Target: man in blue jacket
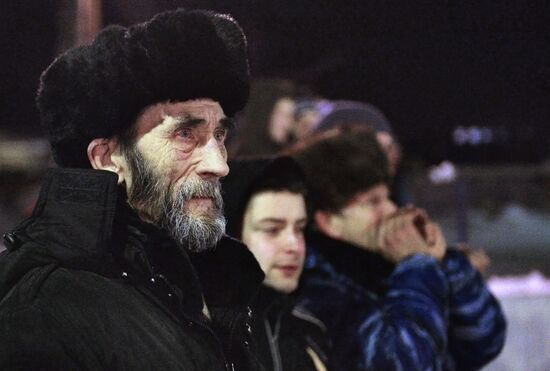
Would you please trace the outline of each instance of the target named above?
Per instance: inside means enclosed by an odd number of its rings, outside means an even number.
[[[303,277],[302,304],[326,324],[334,345],[334,363],[346,370],[462,370],[480,369],[502,350],[505,334],[505,319],[498,303],[488,290],[483,280],[461,252],[447,247],[440,228],[428,218],[424,211],[413,207],[399,209],[388,199],[388,188],[391,180],[385,155],[380,149],[372,132],[355,127],[340,126],[311,138],[296,149],[295,156],[304,169],[308,183],[314,226],[306,236],[308,256]]]

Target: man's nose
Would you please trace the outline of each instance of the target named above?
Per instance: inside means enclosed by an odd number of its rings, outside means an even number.
[[[218,142],[213,138],[211,138],[202,149],[202,156],[200,162],[197,167],[197,174],[203,177],[207,178],[212,177],[218,178],[226,176],[229,172],[229,168],[227,164],[225,152],[225,147]]]
[[[386,217],[392,214],[396,211],[397,211],[397,207],[394,202],[389,199],[386,199],[378,210],[378,219],[381,220]]]
[[[303,237],[301,233],[297,233],[294,231],[290,231],[286,234],[285,239],[285,251],[291,253],[300,253],[300,252],[305,250],[305,246],[304,242]]]
[[[395,212],[396,210],[397,212],[397,207],[395,203],[392,201],[388,199],[385,204],[384,207],[384,216],[386,216]]]

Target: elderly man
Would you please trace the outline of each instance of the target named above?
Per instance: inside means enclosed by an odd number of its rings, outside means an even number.
[[[219,179],[228,173],[224,140],[231,125],[231,116],[246,104],[249,79],[245,37],[233,18],[211,12],[177,10],[156,15],[152,20],[127,28],[115,26],[105,29],[91,45],[70,50],[58,57],[43,74],[37,100],[43,124],[48,129],[53,155],[60,168],[49,173],[32,217],[4,237],[9,250],[0,259],[0,369],[209,370],[257,369],[259,363],[251,350],[248,302],[265,277],[251,253],[244,246],[224,236],[225,221],[223,216]]]
[[[499,353],[504,343],[505,319],[498,303],[488,290],[483,280],[461,252],[447,247],[440,228],[429,220],[424,211],[411,207],[398,209],[389,198],[389,183],[391,179],[386,157],[372,132],[361,128],[341,126],[312,137],[298,149],[295,155],[305,172],[311,196],[314,227],[306,236],[308,251],[303,280],[302,303],[325,323],[333,340],[335,363],[345,370],[472,370],[481,368]]]

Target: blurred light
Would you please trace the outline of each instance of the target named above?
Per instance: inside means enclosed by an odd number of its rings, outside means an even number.
[[[457,174],[456,168],[452,162],[448,161],[444,161],[438,165],[430,167],[428,173],[428,177],[432,183],[437,184],[444,184],[453,182],[456,178]]]
[[[459,126],[454,129],[452,136],[454,144],[461,146],[467,145],[476,146],[491,144],[495,143],[495,133],[493,128],[487,127],[473,126],[467,127]]]

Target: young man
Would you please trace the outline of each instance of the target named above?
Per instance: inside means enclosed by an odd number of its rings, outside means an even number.
[[[504,343],[505,321],[498,302],[490,293],[482,279],[461,252],[447,248],[439,227],[429,220],[424,211],[411,207],[398,210],[388,197],[390,176],[386,158],[372,132],[353,128],[339,127],[321,134],[302,144],[295,155],[305,172],[312,203],[314,230],[307,234],[308,255],[303,280],[302,303],[326,324],[334,345],[334,361],[344,370],[464,370],[479,369],[499,353]]]
[[[298,165],[288,156],[272,159],[252,159],[230,161],[231,174],[222,180],[228,234],[242,240],[254,255],[265,273],[265,279],[253,307],[256,314],[253,324],[253,335],[259,346],[260,358],[268,361],[265,365],[267,370],[303,371],[310,370],[327,370],[327,344],[324,325],[310,314],[296,305],[293,294],[297,288],[305,257],[305,244],[303,232],[307,222],[305,199],[306,190],[302,172]]]
[[[178,10],[160,14],[147,22],[127,28],[115,26],[103,30],[92,44],[67,51],[56,59],[43,74],[37,100],[42,122],[49,133],[54,157],[60,168],[49,173],[32,217],[5,237],[8,250],[0,259],[0,369],[175,370],[207,370],[260,369],[255,354],[249,345],[247,303],[263,279],[263,273],[246,247],[225,237],[219,178],[228,174],[224,140],[233,115],[247,103],[249,74],[244,35],[232,17],[211,12]]]

